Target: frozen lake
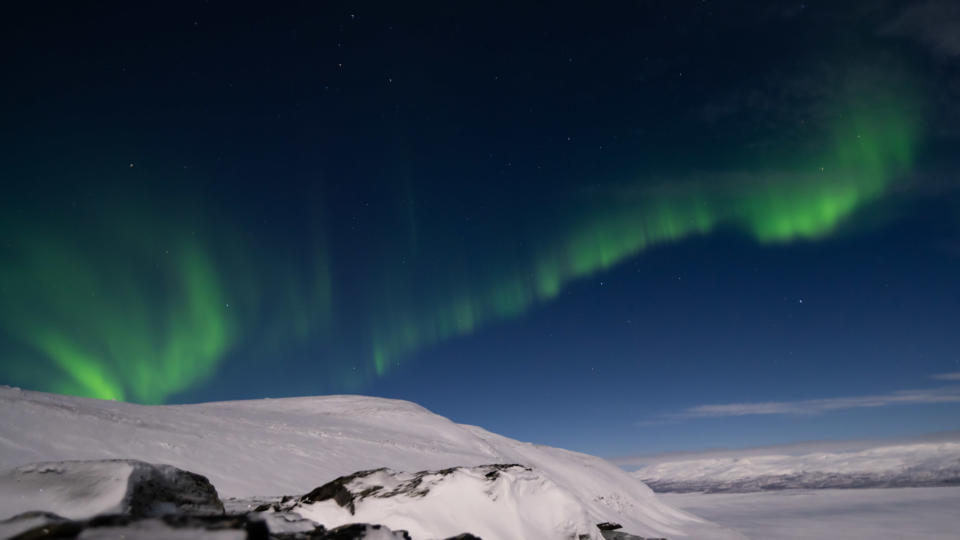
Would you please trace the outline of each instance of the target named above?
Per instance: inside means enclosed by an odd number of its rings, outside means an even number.
[[[667,502],[717,523],[737,530],[756,540],[847,539],[880,539],[940,540],[960,538],[960,487],[934,487],[928,488],[856,489],[794,490],[725,494],[658,494]]]

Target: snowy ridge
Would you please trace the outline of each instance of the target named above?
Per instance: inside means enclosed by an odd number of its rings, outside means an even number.
[[[379,523],[389,520],[395,526],[408,531],[415,538],[441,538],[456,530],[467,531],[482,538],[507,538],[513,536],[520,538],[576,538],[598,530],[596,524],[574,494],[561,489],[538,471],[519,465],[488,465],[411,473],[380,469],[357,473],[323,486],[281,508],[298,514],[319,523],[338,523],[356,521]]]
[[[828,488],[911,487],[960,485],[960,442],[943,442],[889,446],[850,452],[817,452],[797,456],[787,455],[763,455],[737,458],[723,457],[671,461],[645,466],[632,474],[658,492],[743,492],[803,488],[809,489]]]
[[[622,524],[624,531],[647,537],[728,539],[742,536],[661,502],[647,487],[613,464],[593,456],[515,441],[472,426],[459,425],[410,402],[358,396],[336,396],[243,401],[174,406],[147,406],[62,396],[0,387],[0,470],[34,462],[86,459],[131,459],[168,464],[206,476],[223,497],[249,497],[304,494],[336,478],[364,470],[383,468],[410,472],[501,463],[528,466],[535,477],[518,472],[515,480],[502,484],[518,491],[516,496],[497,498],[498,512],[505,512],[520,501],[540,501],[522,515],[521,531],[504,531],[502,538],[524,538],[522,531],[556,519],[554,504],[570,513],[563,519],[586,523],[616,522]],[[463,473],[445,500],[456,501],[477,495],[469,473]],[[399,522],[402,513],[383,508],[378,522],[395,530],[412,526]],[[447,535],[447,530],[429,529],[428,534]],[[564,538],[543,530],[541,538]],[[599,530],[583,531],[599,540]],[[323,524],[330,528],[341,524],[335,520]],[[550,529],[563,530],[563,522]]]

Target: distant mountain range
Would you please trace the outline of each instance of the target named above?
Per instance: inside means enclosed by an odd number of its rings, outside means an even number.
[[[643,467],[632,474],[657,492],[702,492],[711,493],[798,489],[905,487],[960,485],[960,443],[955,442],[892,445],[850,452],[817,452],[800,455],[753,455],[746,457],[711,457],[661,462]]]

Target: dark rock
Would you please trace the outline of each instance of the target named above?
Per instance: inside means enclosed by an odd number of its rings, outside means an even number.
[[[385,471],[385,468],[360,471],[349,475],[339,477],[317,488],[298,498],[298,503],[309,504],[333,499],[340,506],[348,509],[352,516],[355,512],[354,500],[357,496],[349,490],[346,486],[355,479],[362,478],[381,471]],[[282,500],[281,503],[286,502]]]
[[[29,540],[66,539],[75,538],[84,532],[93,537],[102,536],[136,538],[139,533],[150,531],[154,537],[166,530],[191,530],[200,533],[207,531],[212,532],[228,530],[245,531],[247,540],[268,540],[272,538],[266,525],[262,520],[253,520],[245,516],[234,516],[216,515],[208,516],[170,515],[148,518],[122,514],[97,516],[87,521],[65,521],[47,524],[37,527],[13,537],[14,540]]]
[[[610,531],[620,529],[623,527],[617,523],[605,522],[597,524],[597,527],[602,531]]]
[[[496,480],[499,476],[501,471],[507,470],[515,467],[530,471],[531,469],[522,465],[518,464],[493,464],[484,466],[485,467],[493,469],[484,475],[488,480]]]
[[[131,475],[129,489],[127,496],[127,511],[134,516],[158,516],[166,514],[207,515],[224,513],[224,508],[213,485],[204,476],[167,465],[158,465],[136,462],[135,469]]]
[[[427,470],[414,473],[411,477],[402,481],[393,490],[386,490],[380,485],[366,486],[355,491],[350,486],[354,481],[382,471],[393,476],[399,473],[386,468],[359,471],[349,475],[339,477],[298,498],[293,504],[284,504],[291,500],[286,497],[279,503],[259,505],[257,511],[289,511],[302,504],[310,504],[331,499],[354,515],[356,511],[356,503],[368,497],[386,498],[401,495],[413,497],[422,497],[429,493],[429,487],[423,487],[424,478],[431,476],[445,477],[465,468],[460,466],[434,471]],[[496,480],[502,472],[514,468],[530,471],[529,467],[517,464],[491,464],[469,468],[484,471],[484,477],[491,481]]]
[[[239,531],[248,540],[363,540],[373,532],[390,534],[396,540],[412,540],[408,532],[401,530],[392,531],[382,525],[370,524],[349,524],[327,531],[321,524],[298,532],[271,532],[267,522],[255,513],[240,515],[194,515],[170,514],[159,517],[146,517],[123,514],[100,515],[88,520],[67,520],[58,516],[50,515],[16,516],[22,519],[29,517],[45,517],[51,521],[12,536],[10,540],[35,540],[74,539],[80,536],[95,538],[137,538],[146,534],[152,538],[173,537],[188,530],[193,538],[205,538],[205,532],[214,536],[223,531]],[[446,540],[482,540],[475,535],[464,533]]]
[[[358,524],[349,524],[331,530],[322,536],[322,540],[360,540],[365,538],[370,531],[379,531],[385,528],[380,525]],[[409,534],[405,531],[391,531],[397,540],[412,540]]]
[[[174,529],[202,529],[208,531],[233,530],[246,530],[248,540],[266,540],[269,536],[269,529],[264,521],[257,519],[252,519],[248,516],[203,516],[167,515],[162,518],[164,523]]]
[[[662,538],[649,538],[630,534],[618,531],[613,531],[607,530],[601,532],[601,534],[605,540],[667,540]]]

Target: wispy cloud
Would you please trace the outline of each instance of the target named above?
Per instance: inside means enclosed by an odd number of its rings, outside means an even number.
[[[715,404],[695,406],[676,413],[666,415],[667,419],[675,420],[759,415],[811,415],[846,409],[884,407],[888,406],[960,402],[960,385],[939,388],[897,391],[886,394],[791,401]],[[950,377],[943,380],[955,380]]]
[[[954,372],[950,373],[942,373],[933,375],[932,378],[939,380],[948,381],[960,381],[960,372]]]
[[[918,40],[937,52],[950,57],[960,55],[960,6],[953,0],[928,0],[924,2],[916,2],[908,4],[900,14],[881,29],[881,33],[908,37]]]
[[[950,442],[960,442],[960,430],[948,431],[901,437],[869,439],[825,440],[802,441],[793,443],[735,448],[710,448],[698,450],[617,456],[606,458],[611,462],[629,468],[666,462],[724,458],[740,458],[758,456],[783,455],[799,455],[817,453],[857,452],[872,448],[876,448]]]

